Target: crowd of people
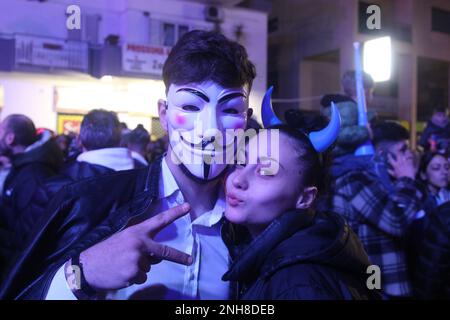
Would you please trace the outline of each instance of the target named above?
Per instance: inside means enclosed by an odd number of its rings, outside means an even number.
[[[446,108],[437,107],[420,140],[421,152],[410,150],[408,130],[396,122],[383,120],[369,112],[367,126],[359,126],[355,71],[346,72],[342,78],[343,93],[327,95],[321,100],[321,113],[312,115],[291,110],[283,123],[273,111],[268,90],[261,107],[262,125],[253,120],[248,98],[256,71],[243,46],[215,32],[191,31],[182,36],[170,53],[162,71],[167,99],[158,104],[160,122],[168,135],[152,142],[149,133],[141,124],[131,131],[112,111],[94,109],[84,116],[79,134],[54,136],[49,130],[38,130],[26,115],[8,115],[0,124],[0,245],[1,271],[0,298],[5,299],[318,299],[411,299],[450,298],[450,164],[447,152],[450,133]],[[244,161],[234,160],[230,163],[209,160],[221,156],[221,148],[227,148],[227,130],[251,130],[255,133],[235,147],[245,153]],[[364,73],[363,84],[369,109],[375,82]],[[380,269],[378,285],[369,285],[370,266]],[[361,155],[356,152],[360,145],[373,144],[374,153]]]

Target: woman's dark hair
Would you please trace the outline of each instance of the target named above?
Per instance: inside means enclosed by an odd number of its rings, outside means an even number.
[[[307,135],[310,131],[316,131],[314,130],[306,130],[311,128],[305,128],[302,130],[283,124],[268,127],[267,129],[278,129],[281,134],[285,134],[289,139],[297,153],[298,159],[302,165],[302,169],[299,173],[302,178],[299,182],[301,186],[316,186],[321,194],[326,190],[328,178],[326,167],[327,168],[329,163],[328,154],[321,154],[316,151],[309,138]]]
[[[163,67],[163,78],[167,91],[171,84],[178,84],[199,83],[204,81],[211,80],[219,84],[224,87],[239,87],[247,84],[251,88],[253,80],[256,75],[256,70],[254,65],[248,58],[247,52],[243,46],[236,42],[229,40],[222,34],[212,31],[193,30],[183,35],[178,41],[172,49]]]

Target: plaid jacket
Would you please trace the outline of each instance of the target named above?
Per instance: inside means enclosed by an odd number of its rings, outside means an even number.
[[[425,192],[419,183],[409,178],[401,178],[392,183],[392,187],[389,191],[380,181],[379,177],[369,171],[352,171],[336,179],[331,210],[345,217],[354,231],[358,234],[372,263],[380,267],[382,275],[381,284],[382,289],[385,294],[395,296],[412,296],[412,288],[407,266],[406,247],[404,236],[411,222],[413,222],[424,201]]]

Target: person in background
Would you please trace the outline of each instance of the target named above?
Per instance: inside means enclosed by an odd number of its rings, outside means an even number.
[[[420,162],[418,177],[427,186],[428,198],[424,207],[424,211],[431,211],[438,206],[445,202],[450,201],[450,193],[447,187],[450,171],[450,165],[445,154],[434,152],[425,152],[422,156]]]
[[[341,82],[344,94],[335,94],[325,95],[321,100],[322,111],[324,115],[330,117],[330,105],[333,101],[338,108],[341,116],[341,130],[335,146],[332,152],[334,157],[341,157],[348,155],[353,155],[357,148],[362,144],[372,139],[372,133],[369,125],[365,126],[358,125],[358,114],[356,84],[355,75],[355,71],[350,70],[344,73]],[[366,104],[369,105],[373,99],[374,82],[371,76],[367,73],[363,72],[363,83],[366,101]],[[371,122],[376,114],[372,112],[368,112],[368,121]],[[348,159],[342,158],[341,161],[348,162]]]
[[[448,117],[448,109],[443,107],[435,107],[431,118],[428,122],[423,132],[420,137],[419,144],[425,151],[437,152],[438,151],[448,153],[450,150],[450,125]]]
[[[421,183],[415,180],[417,169],[415,165],[414,155],[408,146],[409,132],[399,124],[392,122],[381,122],[374,129],[375,155],[366,160],[366,165],[348,171],[338,178],[333,189],[332,206],[330,210],[340,214],[346,218],[352,228],[359,236],[372,263],[380,267],[383,296],[388,299],[412,297],[413,293],[407,259],[406,237],[411,224],[416,220],[426,197],[426,192]]]
[[[412,276],[414,287],[415,297],[421,299],[450,299],[450,206],[450,202],[446,202],[437,207],[431,213],[426,215],[424,219],[424,229],[417,246],[414,249],[417,257],[414,263],[414,271]]]
[[[120,147],[121,135],[121,127],[117,116],[115,112],[99,109],[94,109],[84,116],[80,129],[79,142],[82,148],[82,152],[77,156],[75,161],[66,163],[61,170],[58,176],[48,180],[45,185],[48,201],[52,199],[62,187],[73,182],[95,177],[117,171],[130,170],[139,166],[137,162],[132,158],[131,153],[126,147]]]
[[[148,131],[140,124],[130,132],[122,136],[121,146],[127,148],[131,151],[131,155],[133,159],[137,162],[137,166],[147,166],[148,162],[146,158],[147,154],[147,147],[150,142],[150,136]]]
[[[4,181],[0,204],[0,228],[4,230],[1,245],[5,261],[9,261],[21,247],[25,237],[34,225],[34,221],[41,216],[47,203],[45,195],[41,191],[41,187],[47,179],[57,174],[63,162],[63,157],[60,149],[49,131],[43,130],[38,135],[33,120],[24,115],[18,114],[13,114],[6,117],[0,124],[0,156],[10,158],[11,166],[9,172]]]

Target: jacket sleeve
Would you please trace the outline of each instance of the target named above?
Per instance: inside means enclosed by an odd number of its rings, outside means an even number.
[[[368,223],[373,225],[388,234],[398,237],[403,236],[407,231],[409,226],[416,217],[417,212],[420,211],[424,197],[424,193],[419,183],[409,178],[404,177],[397,180],[394,184],[394,188],[393,192],[389,192],[375,179],[367,179],[360,187],[355,189],[359,190],[350,200],[352,208],[358,212],[360,217]]]

